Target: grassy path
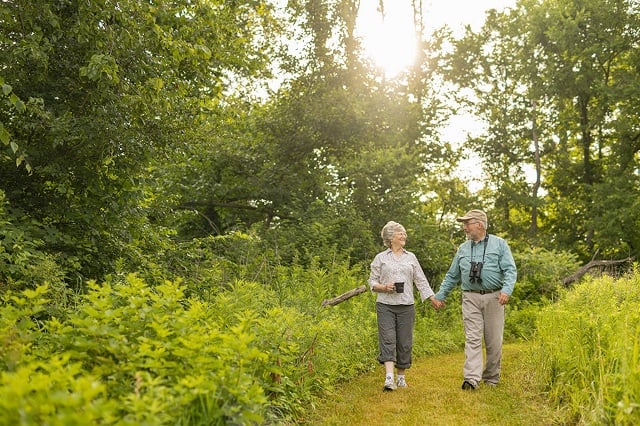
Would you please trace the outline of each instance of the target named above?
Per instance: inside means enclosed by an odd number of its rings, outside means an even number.
[[[526,366],[526,344],[506,344],[503,351],[502,381],[497,388],[482,386],[476,391],[461,391],[463,352],[413,360],[415,365],[406,373],[409,387],[391,392],[382,393],[383,375],[382,366],[374,373],[363,376],[343,385],[310,414],[304,424],[313,425],[465,425],[547,425],[559,424],[553,419],[558,418],[553,410],[545,405],[545,401]]]

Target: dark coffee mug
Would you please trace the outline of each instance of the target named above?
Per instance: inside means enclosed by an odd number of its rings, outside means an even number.
[[[403,293],[404,291],[404,282],[395,282],[394,285],[396,293]]]

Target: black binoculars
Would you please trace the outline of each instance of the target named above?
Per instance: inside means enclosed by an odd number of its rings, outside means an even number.
[[[481,273],[483,267],[483,263],[481,262],[476,262],[472,261],[471,264],[471,268],[469,274],[470,282],[473,283],[477,283],[482,284]]]

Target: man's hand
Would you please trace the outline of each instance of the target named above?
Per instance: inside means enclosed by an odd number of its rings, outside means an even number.
[[[510,298],[510,296],[506,294],[501,292],[498,300],[501,305],[506,305],[508,302]]]

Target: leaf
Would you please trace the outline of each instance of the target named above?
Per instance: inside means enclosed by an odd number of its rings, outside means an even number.
[[[12,86],[7,84],[3,84],[2,87],[2,91],[4,95],[8,96],[12,91]]]
[[[11,141],[10,144],[11,148],[13,152],[13,153],[17,153],[17,152],[19,148],[18,144],[17,144],[13,141]]]
[[[26,110],[26,106],[24,102],[22,100],[18,99],[17,99],[15,103],[16,110],[21,113],[25,112]]]
[[[1,122],[0,125],[0,142],[1,142],[5,145],[9,145],[10,140],[10,136],[9,132],[5,129],[3,124]]]
[[[24,103],[18,96],[13,93],[11,93],[10,97],[10,101],[15,107],[18,112],[23,112],[27,109]]]
[[[148,84],[157,92],[158,92],[164,87],[164,83],[162,79],[160,78],[151,78],[150,80],[149,78]]]
[[[94,54],[87,65],[80,68],[80,76],[88,78],[93,81],[97,81],[103,78],[117,83],[119,80],[118,74],[119,70],[118,66],[114,58],[110,55],[98,54]]]

